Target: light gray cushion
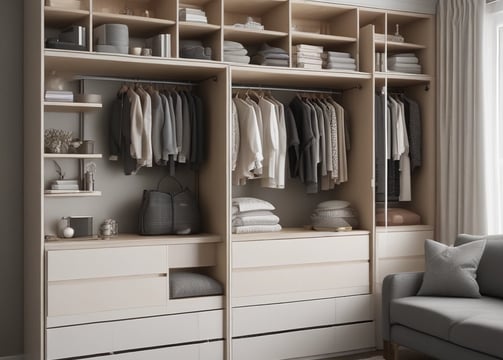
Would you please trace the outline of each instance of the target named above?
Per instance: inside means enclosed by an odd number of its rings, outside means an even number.
[[[170,298],[173,299],[191,297],[215,295],[219,295],[223,293],[222,285],[217,281],[209,276],[192,272],[180,271],[170,273]]]
[[[486,239],[486,245],[477,272],[477,281],[482,295],[493,296],[503,298],[503,281],[501,280],[503,277],[503,235],[477,236],[473,235],[461,234],[457,237],[455,246],[482,239]]]
[[[390,322],[392,325],[398,323],[421,332],[446,340],[450,340],[451,332],[453,327],[475,317],[483,315],[500,314],[503,312],[503,306],[501,300],[492,297],[470,298],[434,297],[412,296],[393,300],[390,302]]]
[[[471,317],[453,326],[450,333],[450,340],[456,344],[486,353],[495,356],[499,357],[503,356],[503,325],[503,304],[501,304],[499,311],[485,312],[479,315]]]
[[[481,240],[475,241],[455,247],[451,247],[432,240],[427,239],[425,243],[425,272],[421,286],[417,295],[428,296],[472,297],[480,297],[479,287],[476,278],[476,273],[485,245],[485,240]]]

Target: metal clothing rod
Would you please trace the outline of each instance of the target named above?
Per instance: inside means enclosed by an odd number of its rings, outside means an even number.
[[[337,94],[339,95],[343,93],[341,91],[327,90],[304,89],[289,88],[283,87],[271,87],[257,86],[237,85],[233,85],[232,88],[235,89],[244,89],[261,90],[282,91],[297,92],[312,93],[316,93]]]
[[[174,85],[189,86],[193,86],[197,85],[196,83],[188,82],[164,81],[166,80],[153,80],[126,78],[118,77],[96,76],[79,76],[77,80],[94,80],[115,81],[120,82],[143,83],[148,83],[161,84]]]

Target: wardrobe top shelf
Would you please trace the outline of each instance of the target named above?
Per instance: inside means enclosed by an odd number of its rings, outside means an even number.
[[[47,112],[81,112],[98,110],[102,108],[102,103],[91,103],[69,102],[60,102],[44,101],[44,110]]]
[[[121,234],[110,239],[91,238],[91,239],[59,239],[45,241],[45,250],[63,250],[82,249],[103,248],[131,246],[175,245],[201,244],[210,243],[218,243],[222,241],[221,237],[217,235],[209,234],[178,235],[143,236],[135,234]]]
[[[255,240],[253,241],[270,240],[283,240],[303,238],[337,237],[359,236],[364,235],[368,235],[370,231],[364,230],[355,230],[343,232],[318,231],[300,228],[283,228],[281,231],[277,232],[260,233],[242,234],[232,234],[232,241],[237,242]]]

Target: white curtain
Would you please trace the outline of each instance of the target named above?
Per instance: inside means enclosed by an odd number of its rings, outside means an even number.
[[[486,147],[485,168],[487,212],[487,233],[492,234],[503,234],[503,228],[503,122],[503,107],[500,103],[503,92],[503,1],[499,0],[487,5],[485,22],[484,66],[485,111],[485,143]]]
[[[438,125],[437,150],[437,240],[451,245],[458,233],[486,234],[486,212],[483,169],[484,170],[483,122],[482,63],[484,7],[485,0],[439,0],[437,15],[437,80],[438,89],[437,120]]]

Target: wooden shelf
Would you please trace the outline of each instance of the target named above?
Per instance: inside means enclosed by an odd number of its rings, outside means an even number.
[[[288,0],[255,0],[251,1],[247,0],[224,0],[224,7],[225,5],[224,11],[227,12],[245,14],[249,16],[258,16],[263,14],[280,5],[287,3]]]
[[[307,44],[328,46],[332,46],[343,45],[347,44],[356,43],[357,39],[352,37],[339,36],[322,34],[317,34],[308,32],[296,31],[292,31],[291,35],[292,37],[292,45],[301,44]]]
[[[102,108],[102,103],[90,103],[68,102],[60,102],[44,101],[44,111],[49,112],[82,112],[93,111],[98,110]]]
[[[371,78],[371,74],[367,73],[348,71],[322,70],[314,70],[294,68],[271,67],[256,65],[232,65],[232,78],[234,83],[241,84],[270,86],[287,87],[298,87],[302,83],[302,87],[311,88],[343,89],[354,88],[359,82],[363,82]]]
[[[59,28],[63,27],[82,21],[90,16],[90,10],[68,9],[48,6],[44,6],[44,13],[45,25],[54,26]]]
[[[201,23],[193,22],[187,22],[183,21],[179,22],[179,26],[180,36],[182,38],[196,37],[203,36],[216,32],[220,29],[219,25]]]
[[[50,50],[46,49],[44,53],[45,64],[47,69],[57,69],[62,72],[66,70],[79,74],[83,74],[95,76],[118,77],[132,78],[131,69],[135,68],[134,77],[151,80],[165,80],[195,82],[206,80],[226,70],[226,65],[218,62],[189,59],[166,58],[156,57],[134,56],[115,54],[94,53],[63,50]]]
[[[370,231],[364,230],[355,230],[342,232],[328,231],[319,231],[300,228],[284,228],[280,231],[276,232],[237,234],[232,234],[232,241],[234,242],[254,240],[279,240],[286,239],[288,240],[296,238],[308,238],[331,237],[341,237],[363,235],[368,235]]]
[[[410,86],[427,85],[431,83],[432,79],[431,75],[421,74],[412,74],[392,72],[378,72],[374,74],[376,80],[375,82],[377,87],[382,87],[387,83],[388,87],[403,87]]]
[[[45,159],[100,159],[104,156],[101,154],[59,154],[45,153],[44,156]]]
[[[93,26],[95,27],[103,24],[112,23],[119,23],[127,25],[129,30],[129,35],[138,36],[152,36],[161,31],[165,31],[170,27],[175,25],[175,21],[162,19],[145,17],[128,15],[107,13],[97,12],[93,12]]]
[[[291,2],[292,8],[292,18],[299,18],[313,20],[324,20],[324,21],[332,19],[336,17],[354,9],[354,7],[351,7],[337,4],[325,3],[320,2],[318,3],[310,1],[308,2],[304,1],[294,0]]]
[[[396,42],[380,40],[376,40],[375,45],[376,51],[384,52],[387,45],[387,48],[388,52],[401,52],[414,51],[421,50],[426,48],[426,46],[417,44]]]
[[[46,190],[44,193],[45,198],[46,197],[98,197],[102,195],[101,191],[87,191],[83,190],[73,191],[67,191],[63,190],[56,192],[58,193],[51,192],[47,192],[50,190]]]
[[[283,32],[274,31],[266,30],[258,30],[242,28],[237,28],[231,25],[225,25],[224,28],[224,39],[244,43],[244,44],[266,42],[277,39],[287,37],[289,33]]]

